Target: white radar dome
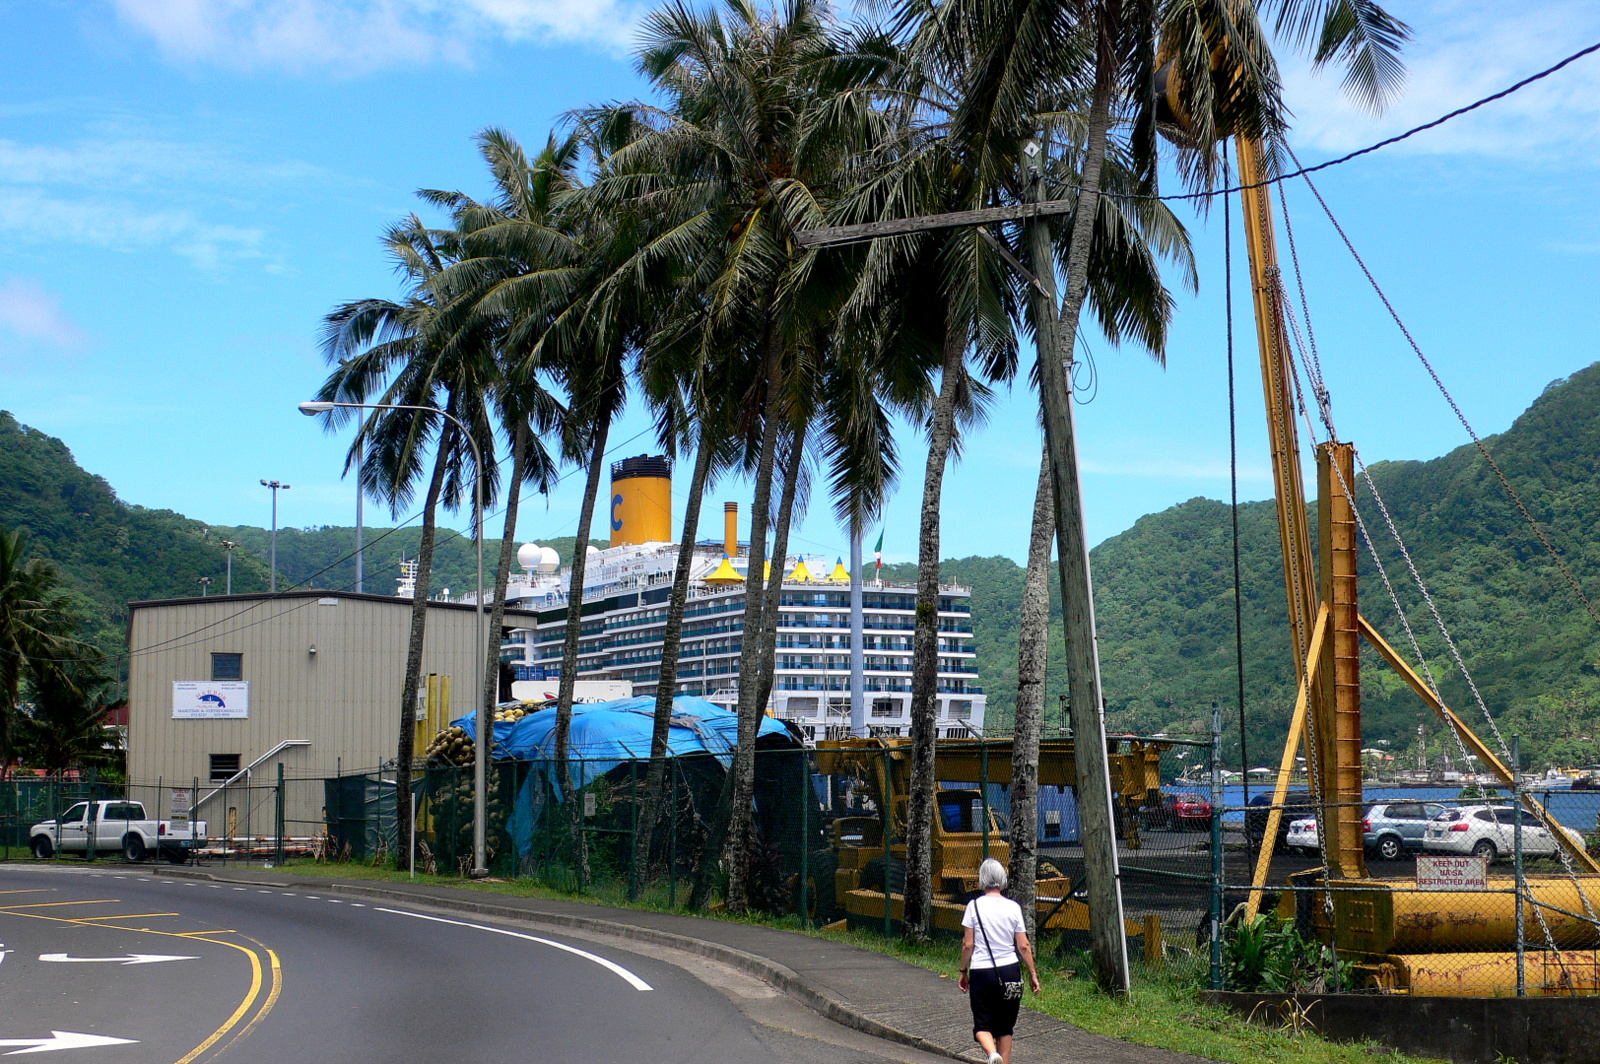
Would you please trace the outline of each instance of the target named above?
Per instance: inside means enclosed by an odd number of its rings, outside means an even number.
[[[538,562],[538,568],[541,573],[554,573],[559,569],[560,565],[559,553],[553,548],[547,546],[540,549],[540,558]]]
[[[595,546],[591,545],[587,548],[586,556],[592,558],[600,554],[601,550]]]
[[[525,571],[532,572],[540,563],[542,549],[537,543],[525,543],[518,548],[517,555],[517,562]]]

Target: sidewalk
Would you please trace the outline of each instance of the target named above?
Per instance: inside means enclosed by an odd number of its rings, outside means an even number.
[[[835,1022],[891,1041],[967,1061],[982,1060],[973,1041],[966,1001],[951,979],[883,954],[820,938],[760,926],[560,900],[521,897],[459,888],[306,875],[292,877],[243,869],[160,869],[155,874],[277,886],[294,886],[432,906],[617,936],[704,955],[759,976]],[[1016,1029],[1017,1058],[1033,1064],[1204,1064],[1202,1058],[1121,1042],[1024,1008]]]

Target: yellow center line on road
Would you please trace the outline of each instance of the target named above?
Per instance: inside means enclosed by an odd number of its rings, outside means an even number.
[[[80,901],[67,901],[51,903],[35,903],[11,906],[0,906],[0,912],[13,912],[18,910],[51,907],[90,904],[98,904],[119,903],[121,899],[95,899]]]
[[[251,984],[242,1001],[229,1017],[199,1045],[177,1060],[174,1064],[192,1064],[238,1025],[260,995],[264,983],[262,959],[254,949],[221,939],[202,936],[240,933],[229,930],[220,930],[182,933],[141,928],[128,928],[94,921],[120,918],[115,916],[105,917],[74,918],[17,910],[40,907],[36,906],[0,907],[0,913],[73,925],[138,932],[167,937],[176,937],[191,941],[203,941],[232,948],[246,954],[251,964]],[[282,986],[282,969],[278,958],[274,952],[249,936],[239,935],[261,949],[268,957],[271,983],[265,1000],[255,1014],[228,1042],[224,1049],[234,1044],[264,1018],[277,1002]],[[118,899],[102,899],[101,903]]]
[[[155,912],[139,914],[117,914],[76,918],[77,922],[87,923],[96,921],[111,920],[119,920],[156,917],[176,917],[182,915],[176,912]]]
[[[0,895],[20,894],[25,893],[51,892],[56,888],[30,888],[24,889],[0,890]]]

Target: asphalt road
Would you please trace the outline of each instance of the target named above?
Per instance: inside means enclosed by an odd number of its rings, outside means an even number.
[[[750,977],[692,955],[441,911],[306,893],[110,871],[0,865],[0,1055],[50,1053],[46,1059],[109,1064],[280,1064],[284,1061],[371,1061],[529,1062],[753,1064],[871,1064],[941,1060],[834,1025]]]

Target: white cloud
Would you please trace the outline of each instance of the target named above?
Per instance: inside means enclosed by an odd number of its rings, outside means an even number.
[[[23,340],[42,341],[63,351],[71,352],[81,349],[87,341],[85,332],[61,310],[59,298],[34,280],[13,276],[0,281],[0,328]]]
[[[1415,37],[1404,54],[1409,74],[1404,92],[1383,116],[1370,116],[1341,92],[1341,72],[1332,66],[1314,75],[1305,61],[1282,48],[1286,97],[1294,113],[1295,142],[1329,153],[1341,153],[1414,127],[1511,85],[1600,38],[1600,7],[1587,0],[1548,0],[1538,5],[1490,0],[1430,0],[1412,5],[1388,5],[1410,23]],[[1600,57],[1590,55],[1545,80],[1385,151],[1425,154],[1474,155],[1589,161],[1600,142]]]
[[[470,65],[476,48],[485,41],[578,42],[618,51],[628,44],[645,6],[632,0],[111,0],[120,19],[150,37],[170,60],[240,69],[282,68],[297,72],[317,70],[337,75],[359,75],[375,70],[438,62],[461,66]]]
[[[188,208],[150,208],[113,198],[66,198],[34,188],[0,187],[0,233],[28,240],[85,244],[123,251],[163,247],[191,260],[197,266],[211,268],[228,259],[259,257],[263,233],[258,229],[210,223]]]

